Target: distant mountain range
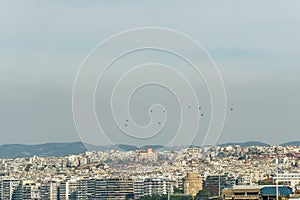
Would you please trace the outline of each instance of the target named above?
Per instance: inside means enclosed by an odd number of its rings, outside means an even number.
[[[71,142],[67,143],[49,143],[33,145],[15,144],[8,144],[0,145],[0,158],[6,158],[27,157],[31,157],[35,155],[43,157],[60,156],[67,156],[73,154],[80,154],[86,152],[87,150],[94,151],[116,150],[117,149],[125,151],[134,151],[140,149],[145,149],[150,146],[155,150],[164,147],[161,145],[150,145],[139,147],[132,145],[127,145],[123,144],[107,146],[98,146],[89,144],[85,144],[85,145],[81,142]],[[250,141],[248,142],[219,144],[219,146],[227,146],[232,145],[230,146],[240,145],[241,147],[254,146],[270,146],[269,144],[256,141]],[[300,141],[291,141],[293,142],[282,143],[281,146],[300,146]],[[167,150],[178,150],[183,148],[187,146],[178,146],[174,147],[168,147]]]
[[[219,144],[219,146],[233,146],[238,145],[242,147],[253,146],[270,146],[269,144],[261,142],[255,141],[249,141],[247,142],[243,142],[229,143]]]
[[[291,141],[293,142],[289,142],[281,144],[281,146],[300,146],[300,141]]]
[[[85,146],[80,142],[71,142],[69,143],[50,143],[33,145],[13,144],[8,144],[0,145],[0,157],[2,158],[6,158],[27,157],[31,157],[35,155],[44,157],[49,156],[64,156],[72,154],[77,154],[85,152],[86,150]]]
[[[15,144],[8,144],[0,145],[0,158],[10,158],[27,157],[31,157],[35,155],[43,157],[48,157],[55,156],[53,157],[63,156],[67,156],[73,154],[80,154],[86,152],[87,150],[92,151],[97,151],[116,150],[118,149],[124,151],[134,151],[140,149],[146,149],[150,145],[139,147],[131,145],[127,145],[123,144],[107,146],[98,146],[89,144],[85,144],[81,142],[70,142],[68,143],[49,143],[33,145]],[[159,149],[164,146],[158,145],[151,145],[151,148],[155,149]]]

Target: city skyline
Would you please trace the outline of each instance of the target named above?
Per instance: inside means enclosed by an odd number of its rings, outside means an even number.
[[[179,0],[149,1],[134,0],[130,1],[96,0],[88,1],[4,1],[0,2],[0,200],[213,200],[300,200],[300,55],[300,0],[282,1],[264,0],[242,1],[238,0],[222,1],[211,1],[195,0],[184,2]]]
[[[300,198],[300,175],[299,171],[300,161],[300,146],[260,146],[250,146],[246,147],[236,146],[214,146],[201,148],[184,148],[172,151],[166,150],[155,150],[149,147],[145,150],[138,150],[125,152],[116,150],[90,151],[77,154],[72,153],[64,156],[35,156],[12,158],[0,158],[0,168],[1,172],[0,183],[0,199],[7,199],[63,200],[90,199],[117,199],[132,200],[156,199],[165,200],[169,194],[170,199],[185,200],[195,199],[195,200],[216,198],[224,200],[249,198],[258,200],[276,198],[276,186],[280,192],[279,198],[290,199]]]

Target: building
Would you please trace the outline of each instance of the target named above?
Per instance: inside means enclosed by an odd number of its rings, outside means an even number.
[[[229,184],[232,182],[228,182],[228,177],[225,175],[210,175],[208,176],[207,176],[203,184],[205,190],[209,191],[213,194],[215,195],[219,195],[224,188],[227,188],[233,186]]]
[[[255,186],[240,186],[232,189],[226,189],[222,190],[222,199],[225,200],[262,200],[260,189],[259,187]]]
[[[95,198],[98,199],[107,199],[108,197],[107,183],[106,180],[100,179],[96,179],[95,182]]]
[[[138,150],[136,151],[138,158],[139,161],[147,160],[156,161],[158,159],[157,152],[153,151],[154,150],[150,147],[148,148],[146,149],[148,150]]]
[[[277,198],[277,191],[278,191],[278,199],[283,200],[287,200],[293,193],[292,188],[288,186],[278,186],[278,190],[276,186],[272,185],[265,186],[259,185],[255,185],[257,186],[238,186],[231,189],[224,189],[222,192],[222,199],[225,200],[276,200]]]
[[[76,185],[75,183],[69,181],[61,184],[61,199],[104,199],[102,200],[116,199],[121,200],[134,199],[134,194],[133,179],[120,178],[100,179],[92,178],[94,179],[83,179],[76,181]],[[73,197],[75,193],[75,198]]]
[[[294,191],[296,190],[296,186],[300,185],[300,173],[288,173],[284,174],[277,174],[274,178],[273,176],[274,182],[274,183],[287,185],[291,186],[294,190]]]
[[[22,189],[19,189],[22,191],[22,195],[21,199],[24,200],[39,199],[39,195],[35,195],[34,190],[35,192],[36,186],[36,185],[34,181],[30,180],[23,180],[21,185],[22,187]]]
[[[58,182],[54,181],[45,181],[41,183],[40,188],[40,195],[41,199],[46,200],[57,200],[59,193],[58,186],[59,186]]]
[[[20,192],[21,187],[20,186],[21,182],[20,180],[16,180],[9,179],[5,180],[1,180],[0,182],[1,194],[1,200],[12,200],[14,197],[14,199],[20,195],[21,192],[22,194],[22,189]]]
[[[196,196],[198,192],[202,190],[202,178],[198,176],[200,175],[196,173],[188,173],[186,178],[184,180],[184,194],[189,195]]]
[[[163,178],[148,178],[144,180],[144,195],[159,195],[172,194],[173,192],[173,188],[172,188],[170,180]]]
[[[277,198],[277,190],[278,192],[278,196],[280,200],[285,200],[289,199],[289,196],[293,194],[293,189],[291,187],[285,186],[266,186],[260,189],[262,198],[264,200],[276,200]]]
[[[135,199],[140,199],[144,194],[144,180],[142,179],[136,179],[138,180],[134,180],[134,195]]]
[[[60,196],[60,200],[71,200],[76,198],[76,194],[77,184],[76,180],[66,180],[60,183],[60,190],[59,194]]]
[[[107,187],[107,199],[129,199],[134,199],[134,194],[133,181],[132,179],[120,178],[116,178],[112,179],[106,179]]]
[[[76,186],[76,199],[87,199],[88,182],[88,180],[86,179],[80,179],[82,180],[78,180]]]

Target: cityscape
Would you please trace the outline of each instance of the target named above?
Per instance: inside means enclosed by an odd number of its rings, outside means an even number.
[[[27,1],[0,1],[0,200],[300,200],[300,30],[300,1],[250,0],[209,1],[199,0],[184,1],[176,0],[151,1],[143,0],[119,1],[112,0],[70,1]]]
[[[147,199],[220,199],[224,200],[241,199],[295,199],[300,198],[300,146],[248,146],[232,145],[226,146],[211,146],[200,148],[193,147],[174,150],[168,150],[160,149],[154,150],[150,147],[142,150],[129,151],[113,150],[86,152],[81,154],[62,157],[37,157],[39,156],[0,159],[0,176],[1,199],[47,199],[51,200],[100,199],[136,199],[140,200]]]

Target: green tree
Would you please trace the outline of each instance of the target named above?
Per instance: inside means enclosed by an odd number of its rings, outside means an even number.
[[[183,190],[178,188],[174,188],[173,191],[174,189],[174,194],[183,194]]]
[[[204,190],[199,191],[195,198],[193,199],[196,200],[205,200],[210,199],[208,198],[214,195],[209,191],[207,190],[202,189]]]

